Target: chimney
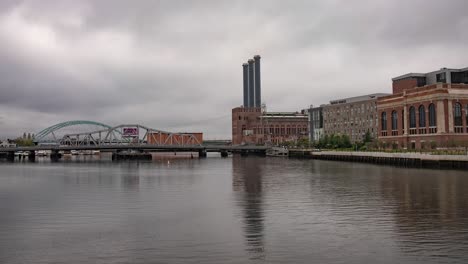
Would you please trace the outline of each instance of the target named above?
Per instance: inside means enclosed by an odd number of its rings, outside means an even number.
[[[254,61],[253,59],[249,59],[248,62],[248,73],[249,77],[248,88],[248,92],[249,98],[248,107],[254,107],[254,97],[255,99],[254,90]]]
[[[261,71],[260,64],[260,58],[262,58],[258,55],[255,55],[254,58],[255,64],[254,62],[255,68],[255,107],[261,107],[261,76],[260,69]]]
[[[249,80],[248,65],[249,64],[245,63],[241,66],[243,66],[243,105],[244,107],[248,107],[249,105]]]

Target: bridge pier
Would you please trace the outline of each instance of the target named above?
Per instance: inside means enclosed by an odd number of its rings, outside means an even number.
[[[228,157],[228,152],[226,151],[222,151],[219,153],[222,155],[220,156],[224,158]]]
[[[206,150],[199,150],[199,158],[206,158],[207,157],[207,153]]]
[[[28,160],[31,162],[34,162],[36,157],[35,152],[36,151],[30,151],[28,156]]]
[[[10,161],[14,161],[15,157],[15,152],[13,151],[9,151],[7,154],[7,160]]]
[[[62,156],[61,152],[60,154],[58,150],[52,150],[52,153],[50,155],[51,160],[54,161],[58,161]]]

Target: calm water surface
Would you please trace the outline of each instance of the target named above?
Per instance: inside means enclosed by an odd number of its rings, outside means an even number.
[[[71,160],[52,163],[46,161],[14,163],[0,162],[0,263],[444,263],[468,263],[468,173],[464,171],[447,171],[397,168],[382,166],[325,161],[297,160],[277,158],[237,157],[223,159],[214,157],[200,160],[158,160],[151,162],[124,162]]]

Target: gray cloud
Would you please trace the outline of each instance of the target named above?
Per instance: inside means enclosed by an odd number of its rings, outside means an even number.
[[[0,89],[0,135],[17,135],[25,131],[35,132],[57,122],[75,119],[88,119],[113,124],[136,122],[160,129],[205,131],[210,138],[228,138],[230,134],[230,109],[241,104],[242,90],[241,64],[255,54],[262,54],[263,98],[270,110],[298,110],[312,104],[320,104],[336,98],[375,92],[389,92],[392,77],[409,72],[434,70],[443,67],[467,67],[468,55],[466,51],[468,19],[466,15],[468,4],[465,0],[441,1],[338,1],[205,1],[201,2],[173,1],[139,1],[135,3],[123,0],[85,1],[33,1],[1,1],[0,6]]]

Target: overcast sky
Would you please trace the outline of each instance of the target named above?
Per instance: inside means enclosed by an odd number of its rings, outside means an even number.
[[[15,136],[27,132],[35,132],[62,121],[81,119],[98,121],[113,125],[124,123],[139,123],[154,128],[175,131],[204,131],[206,138],[230,138],[231,128],[230,117],[232,108],[242,104],[242,63],[256,54],[262,55],[262,100],[270,111],[294,111],[340,98],[378,92],[391,92],[391,78],[409,72],[426,72],[445,67],[468,67],[468,0],[443,1],[429,0],[317,1],[174,1],[82,0],[38,1],[0,0],[0,137]]]

